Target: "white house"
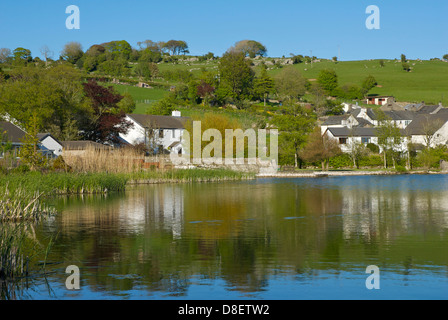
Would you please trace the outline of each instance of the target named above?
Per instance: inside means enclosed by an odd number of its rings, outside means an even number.
[[[378,145],[378,138],[376,132],[374,128],[360,128],[358,127],[350,129],[346,127],[340,128],[328,128],[324,133],[330,138],[338,141],[340,147],[343,152],[348,153],[350,152],[354,143],[361,143],[365,145],[372,143]]]
[[[331,116],[327,118],[321,126],[321,133],[323,134],[329,128],[341,128],[346,127],[351,128],[360,124],[359,123],[352,114],[345,114],[343,115]]]
[[[143,143],[147,145],[154,142],[156,151],[160,153],[165,152],[169,152],[184,153],[181,143],[185,122],[190,118],[182,117],[180,111],[173,111],[172,116],[147,115],[145,114],[127,114],[125,119],[133,124],[126,134],[120,134],[120,139],[127,143],[134,145]],[[153,136],[156,141],[148,141],[148,134],[149,130],[153,130]]]
[[[39,140],[41,145],[47,150],[51,151],[56,156],[61,156],[63,147],[61,143],[49,133],[38,133],[37,136]]]
[[[446,145],[448,142],[448,109],[444,109],[434,114],[420,114],[416,116],[412,122],[404,131],[405,135],[411,137],[411,142],[415,144],[420,144],[426,146],[434,147],[438,145]]]
[[[27,134],[22,128],[17,125],[17,121],[12,122],[10,121],[0,121],[0,144],[11,143],[12,151],[17,155],[24,142],[23,142]],[[57,156],[62,152],[62,145],[55,139],[49,134],[38,134],[39,143],[38,144],[39,152],[40,152],[47,157],[50,158]],[[0,153],[0,158],[4,155]],[[60,153],[56,155],[55,151]]]

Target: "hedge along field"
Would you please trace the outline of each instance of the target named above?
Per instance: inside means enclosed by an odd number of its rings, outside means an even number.
[[[370,75],[374,76],[380,86],[372,89],[368,94],[389,95],[394,95],[397,101],[410,102],[422,102],[436,104],[441,100],[444,105],[448,105],[448,63],[441,61],[422,61],[412,60],[408,62],[412,68],[412,72],[407,72],[402,69],[401,61],[393,60],[384,60],[384,67],[380,66],[379,59],[375,60],[351,61],[341,61],[336,63],[329,61],[324,61],[311,64],[300,63],[293,66],[299,69],[304,77],[308,79],[317,79],[319,72],[323,69],[331,69],[335,70],[338,76],[339,85],[350,84],[360,85],[365,78]],[[269,70],[269,75],[273,76],[280,72],[281,69]]]

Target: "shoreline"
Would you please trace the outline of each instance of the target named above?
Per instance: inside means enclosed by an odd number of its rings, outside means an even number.
[[[405,172],[389,171],[323,171],[316,171],[314,172],[287,172],[269,173],[265,173],[257,174],[255,178],[315,178],[330,177],[353,176],[361,176],[384,175],[427,175],[442,174],[440,175],[448,174],[448,172],[426,171],[410,171]]]

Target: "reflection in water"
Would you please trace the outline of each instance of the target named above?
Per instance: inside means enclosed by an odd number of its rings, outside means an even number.
[[[63,288],[65,278],[64,269],[67,265],[76,264],[81,268],[83,289],[75,296],[86,298],[102,298],[107,296],[148,298],[183,297],[204,299],[217,298],[263,297],[271,299],[296,299],[312,297],[317,298],[359,298],[367,294],[365,287],[365,268],[372,263],[381,267],[384,277],[399,287],[413,283],[416,291],[436,279],[438,285],[447,285],[447,248],[448,180],[443,176],[398,176],[394,177],[363,177],[308,179],[261,179],[256,181],[208,184],[168,184],[136,187],[120,195],[60,198],[55,204],[64,211],[52,221],[45,222],[37,231],[37,236],[43,238],[59,232],[58,239],[48,260],[57,262],[53,268],[53,284],[60,290],[55,290],[58,298],[68,298],[74,295]],[[396,293],[383,288],[381,298],[401,298]],[[428,297],[440,298],[441,290],[432,288]]]

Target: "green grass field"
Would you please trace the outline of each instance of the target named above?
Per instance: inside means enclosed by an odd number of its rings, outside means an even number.
[[[136,107],[133,113],[140,114],[145,114],[147,108],[151,103],[161,99],[169,93],[169,89],[152,88],[154,89],[145,88],[141,88],[133,86],[113,84],[112,86],[121,94],[128,92],[133,98],[136,102]]]
[[[369,75],[374,76],[377,81],[379,86],[371,90],[368,94],[389,95],[393,95],[398,102],[419,102],[424,101],[429,104],[436,104],[441,101],[448,106],[448,63],[441,61],[409,61],[412,68],[412,72],[407,72],[402,69],[400,61],[392,60],[384,60],[385,66],[381,67],[378,60],[367,60],[365,61],[354,61],[340,62],[336,63],[328,61],[319,62],[312,65],[303,63],[295,65],[307,79],[316,79],[320,71],[327,68],[335,70],[338,76],[339,81],[339,85],[349,84],[354,84],[361,85],[362,81]],[[281,69],[269,71],[272,76],[281,71]]]

